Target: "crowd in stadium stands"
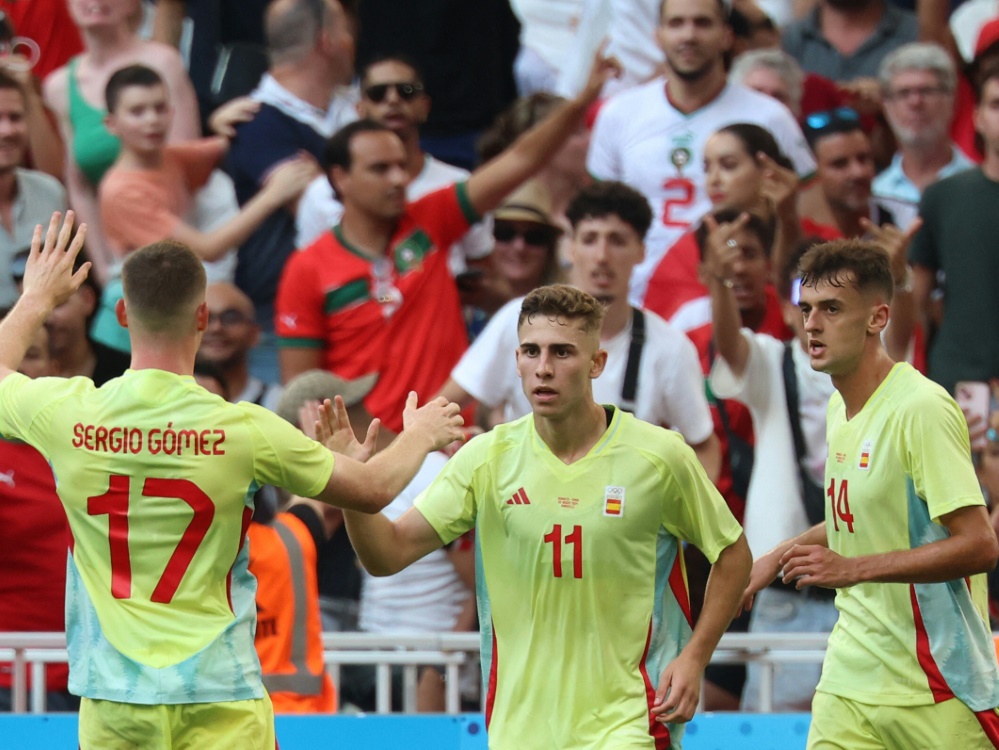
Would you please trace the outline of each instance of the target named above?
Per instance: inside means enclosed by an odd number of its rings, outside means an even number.
[[[407,392],[459,402],[471,433],[530,413],[514,365],[519,304],[533,288],[560,280],[607,304],[599,339],[610,360],[594,387],[597,399],[682,434],[740,522],[755,557],[823,518],[826,408],[833,383],[809,367],[797,302],[797,260],[814,243],[840,238],[867,238],[887,250],[896,284],[885,348],[946,388],[964,408],[980,481],[999,528],[999,15],[982,0],[725,0],[271,0],[0,0],[0,308],[15,304],[34,227],[70,207],[88,227],[84,254],[94,264],[88,282],[49,317],[21,368],[28,376],[84,376],[103,384],[128,368],[129,340],[115,313],[124,258],[148,243],[170,238],[190,246],[207,265],[209,319],[199,354],[197,380],[230,402],[253,401],[312,431],[312,403],[341,393],[361,436],[377,417],[385,445],[398,430]],[[474,537],[464,536],[398,575],[381,579],[364,574],[350,545],[341,511],[262,487],[248,536],[258,592],[256,644],[278,712],[374,708],[373,669],[344,668],[339,696],[321,667],[321,630],[411,633],[476,629]],[[0,631],[61,631],[68,533],[48,466],[33,448],[0,438]],[[786,586],[777,581],[731,627],[752,632],[830,631],[837,617],[829,588]],[[707,708],[755,710],[761,677],[751,668],[712,666],[707,673]],[[775,709],[806,710],[820,674],[813,664],[786,664],[776,669]],[[589,69],[604,53],[624,67],[589,106],[583,126],[559,118],[559,104],[585,95]],[[385,514],[401,516],[449,458],[436,452]],[[443,676],[427,667],[419,675],[418,709],[443,710]],[[74,710],[64,667],[48,666],[49,709]],[[695,618],[709,563],[691,547],[687,561]],[[0,665],[0,711],[11,706],[11,665]]]

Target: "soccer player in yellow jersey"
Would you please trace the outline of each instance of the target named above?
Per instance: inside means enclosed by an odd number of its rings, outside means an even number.
[[[679,748],[684,724],[696,710],[703,670],[739,604],[752,561],[740,527],[680,434],[638,420],[624,411],[594,402],[591,383],[604,368],[607,353],[598,346],[603,307],[594,297],[569,286],[549,286],[537,289],[523,300],[519,322],[518,370],[533,413],[472,440],[453,457],[411,510],[394,522],[382,515],[345,514],[348,530],[362,563],[376,576],[394,573],[474,527],[481,574],[477,578],[489,747],[495,750],[662,750]],[[681,550],[684,540],[698,546],[714,564],[700,617],[693,629]]]
[[[188,248],[169,241],[137,250],[123,265],[124,300],[118,303],[118,318],[128,329],[132,345],[131,369],[97,389],[88,378],[28,378],[13,371],[50,311],[76,291],[89,269],[89,263],[72,272],[86,232],[82,226],[73,239],[71,213],[60,230],[56,213],[43,240],[41,226],[36,230],[25,272],[23,295],[0,325],[0,434],[33,444],[51,464],[74,540],[67,567],[67,632],[71,692],[81,695],[80,744],[82,750],[189,747],[274,750],[273,710],[263,687],[253,641],[255,581],[247,569],[248,551],[244,543],[256,489],[264,483],[287,487],[292,492],[361,511],[376,512],[408,484],[428,453],[460,435],[458,407],[440,399],[417,410],[411,393],[401,437],[384,453],[363,464],[329,450],[268,411],[253,404],[230,404],[197,386],[192,376],[195,355],[208,320],[203,266]],[[363,446],[332,436],[330,444],[366,455]]]
[[[873,244],[850,239],[817,246],[802,256],[800,301],[812,367],[830,374],[836,389],[827,408],[826,521],[771,550],[755,563],[745,603],[780,574],[785,582],[837,589],[838,620],[831,635],[813,706],[808,750],[898,750],[999,748],[999,672],[987,622],[985,573],[995,566],[999,550],[972,464],[967,422],[948,393],[905,363],[893,363],[880,343],[893,293],[893,275],[886,253]]]

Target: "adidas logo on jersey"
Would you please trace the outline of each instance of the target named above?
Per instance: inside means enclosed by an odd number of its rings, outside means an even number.
[[[531,504],[524,488],[522,487],[517,490],[511,498],[506,501],[506,505],[527,505]]]

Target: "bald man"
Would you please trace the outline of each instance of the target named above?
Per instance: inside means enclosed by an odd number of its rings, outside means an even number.
[[[198,351],[198,359],[216,366],[223,378],[231,402],[249,401],[274,411],[280,394],[280,387],[251,375],[249,365],[249,354],[260,338],[260,327],[256,321],[253,304],[249,297],[233,284],[220,282],[211,284],[206,288],[206,298],[209,314],[208,324]]]

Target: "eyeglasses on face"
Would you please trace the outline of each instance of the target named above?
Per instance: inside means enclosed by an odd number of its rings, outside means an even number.
[[[842,123],[858,123],[860,119],[859,114],[853,109],[846,107],[841,107],[831,110],[813,113],[807,116],[805,122],[808,128],[814,131],[821,131],[835,124]]]
[[[904,101],[916,96],[922,99],[926,99],[942,95],[949,92],[944,86],[915,86],[913,87],[905,87],[887,91],[885,94],[886,99],[896,101]]]
[[[553,238],[553,233],[550,229],[542,227],[534,227],[526,229],[520,229],[513,225],[496,221],[493,230],[494,239],[499,242],[509,243],[514,241],[516,237],[521,237],[526,245],[549,246]]]
[[[237,309],[230,308],[218,313],[209,312],[208,323],[210,326],[213,322],[217,322],[224,327],[230,327],[245,324],[252,322],[250,318]]]
[[[390,89],[394,89],[397,95],[404,101],[411,101],[419,95],[423,93],[424,89],[423,84],[416,82],[391,82],[393,83],[375,84],[371,85],[365,88],[364,93],[365,97],[376,103],[381,103],[386,97]]]

